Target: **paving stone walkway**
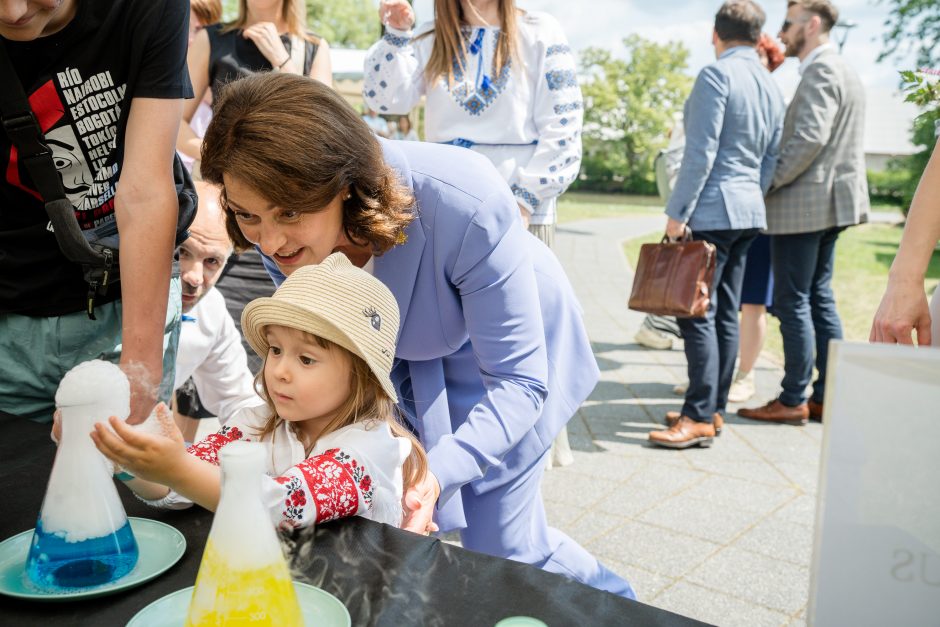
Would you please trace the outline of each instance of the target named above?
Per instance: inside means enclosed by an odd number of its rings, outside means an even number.
[[[567,223],[558,227],[555,248],[584,307],[586,323],[602,373],[600,384],[569,425],[575,464],[545,473],[543,496],[551,523],[572,536],[633,584],[643,602],[718,625],[805,625],[822,428],[815,422],[803,427],[754,423],[734,416],[737,405],[731,405],[724,432],[711,449],[667,450],[647,446],[647,432],[659,426],[666,411],[681,408],[681,398],[672,394],[672,386],[685,378],[685,360],[680,344],[667,351],[648,350],[633,342],[643,316],[626,308],[633,274],[623,254],[622,242],[664,228],[662,216],[641,216]],[[747,404],[762,403],[775,397],[782,374],[780,366],[762,357],[757,366],[758,395]]]

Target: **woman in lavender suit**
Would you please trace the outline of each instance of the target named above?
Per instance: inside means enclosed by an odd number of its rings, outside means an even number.
[[[222,186],[230,233],[238,243],[258,247],[276,284],[298,267],[317,263],[339,250],[390,287],[402,313],[393,379],[398,389],[403,416],[427,448],[431,472],[427,483],[405,495],[405,528],[419,532],[459,529],[465,548],[528,563],[632,599],[633,589],[566,535],[547,526],[539,488],[546,456],[554,437],[595,387],[598,371],[571,286],[551,252],[522,227],[513,193],[486,158],[458,147],[378,140],[350,106],[329,87],[301,77],[272,73],[246,78],[232,85],[218,104],[205,138],[202,163],[204,179]]]

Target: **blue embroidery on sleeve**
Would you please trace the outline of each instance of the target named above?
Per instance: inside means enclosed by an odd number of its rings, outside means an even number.
[[[570,46],[563,44],[557,44],[549,47],[546,51],[546,58],[557,54],[570,54],[571,50]]]
[[[398,47],[402,47],[406,45],[410,42],[410,38],[406,37],[397,36],[393,34],[386,32],[383,39],[392,45]]]
[[[574,102],[554,105],[553,109],[556,114],[561,114],[582,109],[582,101],[576,101]]]
[[[514,195],[526,201],[531,206],[533,210],[537,210],[540,204],[539,199],[530,191],[518,185],[514,184],[511,188]]]
[[[554,70],[547,72],[545,76],[550,90],[559,90],[568,87],[577,87],[577,80],[575,72],[571,70]]]

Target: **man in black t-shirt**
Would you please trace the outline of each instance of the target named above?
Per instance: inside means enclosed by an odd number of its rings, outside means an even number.
[[[193,97],[185,64],[190,3],[186,0],[0,0],[0,36],[43,132],[81,228],[89,240],[113,244],[120,230],[120,282],[96,300],[94,321],[84,313],[87,289],[80,266],[67,260],[61,252],[39,196],[8,137],[0,132],[0,410],[39,419],[51,418],[54,394],[61,376],[75,364],[98,357],[118,361],[132,380],[131,423],[141,422],[152,409],[161,380],[172,382],[173,341],[164,332],[178,331],[179,307],[178,278],[171,293],[171,270],[178,204],[172,169],[175,142],[184,98]]]

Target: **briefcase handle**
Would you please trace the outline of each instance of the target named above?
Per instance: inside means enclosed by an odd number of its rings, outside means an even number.
[[[662,244],[671,243],[682,243],[689,242],[693,241],[692,235],[692,231],[688,225],[685,225],[683,234],[680,238],[674,239],[670,238],[665,232],[660,243]]]

